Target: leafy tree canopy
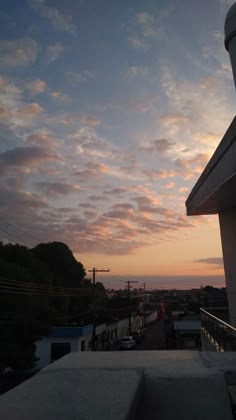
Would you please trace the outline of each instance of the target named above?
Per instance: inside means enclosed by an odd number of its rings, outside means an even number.
[[[60,282],[63,287],[79,287],[82,283],[85,277],[86,272],[82,263],[77,261],[73,255],[69,247],[65,244],[61,242],[54,242],[50,243],[41,243],[31,250],[40,260],[47,264],[55,279]]]

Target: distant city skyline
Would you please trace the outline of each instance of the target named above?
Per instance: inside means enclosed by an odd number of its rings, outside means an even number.
[[[225,287],[225,280],[223,275],[215,276],[160,276],[118,276],[108,276],[97,277],[96,282],[102,282],[107,289],[125,289],[127,285],[124,280],[135,280],[139,282],[135,284],[131,284],[132,287],[131,290],[135,289],[144,288],[144,283],[146,291],[158,289],[163,290],[179,289],[180,290],[188,290],[194,288],[199,288],[207,286],[213,286],[219,288]]]
[[[30,247],[39,242],[63,241],[68,245],[87,270],[93,267],[110,268],[110,276],[102,276],[105,284],[123,276],[140,276],[144,278],[168,279],[179,288],[187,278],[194,284],[202,278],[211,278],[213,282],[224,281],[218,216],[187,217],[185,207],[186,198],[235,115],[235,90],[228,53],[224,50],[224,20],[229,7],[235,2],[227,0],[180,0],[147,0],[143,2],[124,0],[113,2],[106,0],[21,0],[2,1],[0,12],[1,35],[0,42],[0,121],[1,129],[0,152],[1,173],[0,186],[0,240],[13,240],[16,231],[2,220],[28,232],[32,237],[21,236]]]

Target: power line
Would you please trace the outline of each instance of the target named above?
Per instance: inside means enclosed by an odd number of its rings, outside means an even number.
[[[88,292],[89,291],[93,291],[92,289],[88,288],[74,288],[70,287],[56,286],[39,283],[35,283],[19,280],[9,279],[4,277],[0,277],[0,281],[4,281],[8,283],[13,283],[17,285],[19,285],[19,284],[23,286],[25,285],[28,286],[37,287],[56,290],[61,291],[67,290],[71,291],[80,292],[84,291],[84,290]]]
[[[21,239],[13,234],[7,231],[5,231],[1,226],[0,230],[5,236],[6,234],[6,238],[4,239],[7,239],[13,242],[18,243],[16,242],[21,242],[25,245],[29,246],[30,248],[32,245],[33,244],[28,245],[30,244],[24,239]]]
[[[80,295],[69,293],[68,293],[48,292],[28,290],[27,289],[23,290],[9,287],[11,286],[7,286],[3,289],[0,289],[0,294],[4,293],[8,294],[25,295],[33,296],[33,295],[37,296],[60,297],[88,297],[88,295]]]
[[[16,293],[21,294],[27,292],[27,294],[39,294],[51,296],[65,296],[86,297],[92,296],[96,294],[96,290],[91,290],[87,288],[86,289],[78,288],[66,288],[55,286],[51,286],[43,285],[35,283],[25,282],[14,280],[7,279],[0,276],[0,292],[13,291]]]
[[[30,237],[38,242],[42,242],[42,240],[34,236],[22,229],[18,227],[17,227],[13,224],[8,222],[2,218],[0,216],[0,221],[13,228],[16,230],[20,231],[21,232],[29,237]]]

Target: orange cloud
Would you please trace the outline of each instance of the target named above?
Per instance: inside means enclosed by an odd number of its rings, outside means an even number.
[[[31,103],[21,107],[16,110],[16,116],[20,118],[21,119],[32,120],[36,119],[40,117],[44,111],[44,110],[39,104],[35,103]]]
[[[26,86],[26,87],[30,92],[33,95],[35,95],[43,93],[47,89],[47,85],[45,81],[38,79],[27,83]]]
[[[196,135],[195,138],[197,141],[203,144],[208,144],[213,147],[214,147],[218,144],[221,139],[222,136],[218,134],[209,132],[207,133],[201,133]]]
[[[183,125],[187,124],[190,120],[190,119],[188,116],[179,114],[171,114],[167,115],[164,115],[156,119],[155,120],[155,121],[160,122],[166,125],[172,125],[170,124],[179,125]]]

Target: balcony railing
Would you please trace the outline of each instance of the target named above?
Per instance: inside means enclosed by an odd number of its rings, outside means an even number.
[[[214,315],[207,311],[210,311],[218,314],[225,313],[225,310],[221,311],[225,308],[209,308],[205,309],[201,308],[200,310],[201,318],[201,327],[203,334],[205,334],[207,338],[211,343],[215,347],[216,351],[224,352],[225,351],[236,351],[236,328],[235,328],[223,320]]]

